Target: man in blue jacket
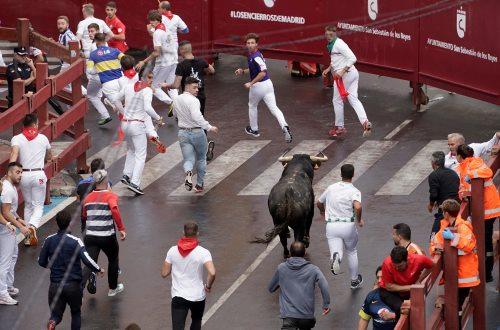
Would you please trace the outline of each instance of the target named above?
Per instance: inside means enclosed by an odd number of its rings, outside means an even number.
[[[323,302],[323,315],[330,313],[330,296],[328,290],[328,283],[319,268],[304,259],[305,253],[305,245],[301,242],[292,242],[290,249],[291,257],[279,265],[277,270],[268,287],[269,292],[273,293],[280,287],[280,312],[283,323],[281,329],[293,329],[308,330],[314,327],[316,322],[314,315],[314,309],[315,287],[317,282],[321,291]]]
[[[81,309],[83,292],[81,283],[82,281],[82,269],[80,259],[88,267],[102,276],[104,271],[88,254],[82,241],[69,233],[69,226],[71,222],[71,215],[65,211],[61,211],[56,216],[56,221],[60,230],[55,234],[51,235],[46,238],[38,259],[39,265],[45,268],[50,268],[50,283],[48,295],[51,315],[46,329],[55,329],[56,325],[61,322],[66,305],[70,306],[72,318],[71,323],[71,330],[79,330],[81,326]]]

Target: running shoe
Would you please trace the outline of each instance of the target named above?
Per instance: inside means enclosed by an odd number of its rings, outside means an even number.
[[[202,185],[201,186],[197,184],[194,188],[195,193],[200,193],[204,191],[204,189]]]
[[[37,236],[36,229],[35,227],[31,225],[28,229],[29,229],[30,233],[28,236],[29,240],[29,245],[32,246],[37,246],[38,244],[38,240]]]
[[[334,126],[329,132],[329,135],[332,137],[338,137],[346,133],[348,131],[343,127]]]
[[[106,118],[105,118],[98,121],[98,125],[101,126],[102,126],[110,122],[111,120],[112,122],[112,118],[110,117]]]
[[[291,143],[292,141],[292,135],[288,125],[283,128],[283,132],[285,136],[285,139],[286,143]]]
[[[367,119],[363,124],[363,137],[368,137],[372,132],[372,124]]]
[[[213,156],[213,151],[215,144],[215,142],[211,140],[208,143],[208,147],[206,157],[207,162],[212,160],[214,155]]]
[[[19,289],[14,287],[10,287],[9,289],[8,287],[8,294],[12,297],[17,296],[19,293]]]
[[[340,273],[340,260],[338,252],[334,252],[336,253],[333,253],[333,257],[331,261],[330,269],[333,275],[339,275]]]
[[[87,291],[91,294],[95,294],[96,292],[96,275],[93,271],[90,275],[87,285]]]
[[[187,171],[186,174],[185,180],[185,184],[184,184],[187,191],[191,191],[193,187],[192,179],[192,175],[193,175],[191,171]]]
[[[168,106],[167,111],[168,109],[167,114],[168,115],[166,116],[171,117],[173,116],[173,112],[174,108],[173,102],[171,102]]]
[[[363,278],[362,278],[361,274],[358,274],[357,278],[355,280],[351,280],[351,286],[350,284],[351,289],[356,289],[361,288],[363,282]]]
[[[130,177],[126,175],[123,175],[120,181],[124,184],[127,185],[129,185],[131,182]]]
[[[245,129],[245,132],[248,134],[253,136],[254,137],[259,137],[260,135],[258,131],[259,130],[255,130],[255,131],[249,126],[248,125]]]
[[[56,325],[55,321],[51,320],[49,320],[47,324],[47,330],[54,330],[56,329]]]
[[[119,293],[124,291],[124,285],[121,283],[119,283],[116,288],[117,289],[109,289],[108,293],[108,297],[112,297],[117,295]]]
[[[139,195],[144,195],[144,193],[142,189],[140,189],[140,187],[133,183],[129,183],[131,184],[127,185],[127,188],[135,193]]]
[[[18,303],[18,301],[14,299],[7,293],[6,294],[0,295],[0,305],[17,305]]]

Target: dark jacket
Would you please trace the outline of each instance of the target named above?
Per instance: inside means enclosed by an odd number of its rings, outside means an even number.
[[[429,186],[429,195],[430,203],[432,204],[436,202],[439,206],[445,199],[458,199],[458,192],[460,183],[460,179],[455,171],[447,168],[438,168],[430,174],[428,178]]]
[[[280,296],[280,313],[282,318],[289,317],[303,319],[314,319],[314,309],[315,287],[317,282],[321,291],[323,302],[323,308],[328,308],[330,303],[330,298],[328,290],[328,283],[319,268],[303,258],[297,257],[290,257],[287,261],[280,264],[274,276],[269,284],[268,289],[270,292],[274,292],[281,287]]]
[[[94,272],[99,272],[100,269],[96,262],[89,256],[82,241],[78,238],[64,231],[58,231],[57,233],[47,237],[42,248],[38,261],[39,265],[45,268],[50,267],[51,271],[50,280],[53,283],[61,283],[68,268],[71,267],[65,280],[63,285],[70,282],[82,282],[82,269],[80,260]]]

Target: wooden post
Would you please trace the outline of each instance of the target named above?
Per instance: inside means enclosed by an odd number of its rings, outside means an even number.
[[[425,288],[424,284],[415,284],[411,286],[410,295],[411,304],[410,315],[410,325],[412,330],[425,330],[426,322],[426,317],[425,294]]]
[[[458,298],[458,269],[457,271],[458,263],[458,250],[450,245],[450,241],[446,240],[444,242],[444,252],[443,250],[444,261],[443,265],[444,269],[445,291],[444,317],[446,330],[454,330],[459,329],[459,317],[458,313],[459,309]]]
[[[13,94],[12,101],[13,105],[22,100],[23,96],[25,93],[25,86],[24,81],[20,78],[13,80]],[[13,135],[16,135],[22,132],[22,122],[18,122],[13,125]]]
[[[36,92],[46,85],[46,80],[48,76],[48,63],[36,63],[36,81],[35,79]],[[36,113],[38,118],[40,127],[47,125],[48,120],[49,122],[48,107],[47,102],[45,102],[36,109]]]
[[[17,32],[17,36],[18,46],[23,47],[27,49],[29,48],[29,28],[30,22],[29,24],[29,19],[25,18],[18,18],[16,28]]]
[[[474,330],[481,330],[486,328],[485,288],[485,239],[484,216],[484,179],[472,179],[471,188],[471,213],[473,229],[476,240],[477,253],[479,262],[479,270],[480,284],[472,289],[472,299],[474,307],[473,316],[473,326]]]

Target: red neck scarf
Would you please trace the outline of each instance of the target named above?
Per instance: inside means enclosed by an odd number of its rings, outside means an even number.
[[[163,23],[159,23],[156,27],[155,29],[159,29],[165,31],[166,31],[166,28],[164,24]]]
[[[169,19],[171,20],[173,18],[174,14],[173,15],[172,11],[168,11],[163,15],[165,16]]]
[[[197,239],[198,238],[182,237],[178,242],[177,246],[180,253],[182,257],[186,257],[189,253],[197,247],[199,243]]]
[[[136,74],[136,70],[135,72],[134,68],[130,68],[132,69],[124,70],[123,72],[124,76],[125,76],[130,79],[132,79]]]
[[[150,84],[146,82],[142,81],[137,81],[134,85],[134,91],[137,92],[138,92],[145,88],[150,87]]]
[[[30,141],[36,138],[38,134],[38,129],[34,127],[24,127],[22,133],[27,139],[29,141]]]

